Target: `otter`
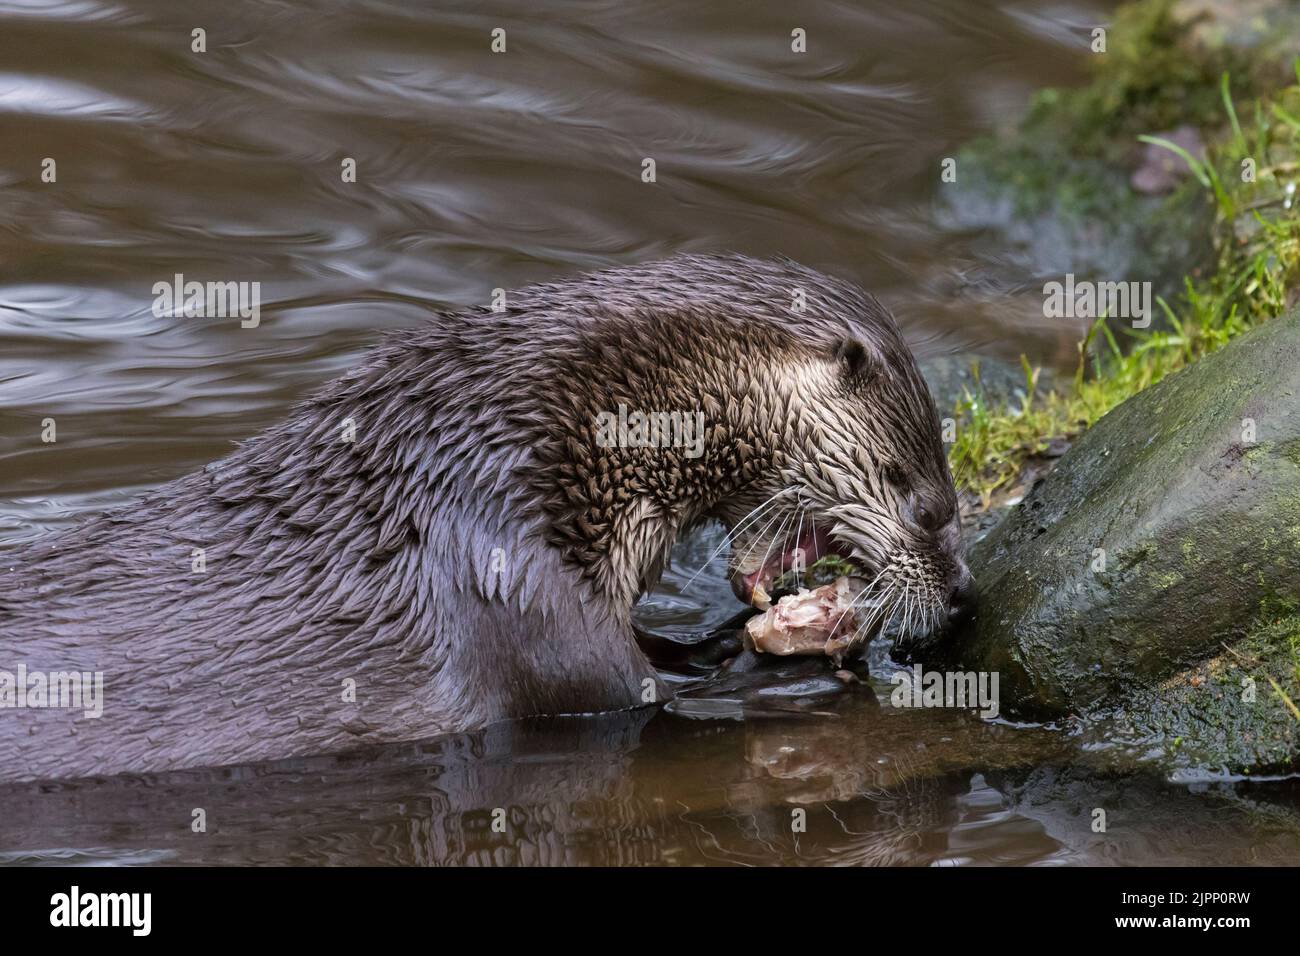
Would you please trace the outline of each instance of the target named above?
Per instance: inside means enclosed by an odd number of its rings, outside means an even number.
[[[717,519],[730,531],[733,579],[742,598],[792,563],[833,551],[851,558],[871,580],[868,596],[914,636],[936,631],[970,599],[970,576],[960,555],[957,503],[935,409],[917,365],[888,311],[857,286],[788,261],[683,254],[663,261],[534,286],[510,294],[504,308],[438,312],[426,326],[390,333],[357,364],[227,457],[79,526],[0,553],[0,671],[103,673],[102,717],[51,706],[0,709],[0,777],[18,780],[144,772],[257,761],[340,750],[358,743],[420,739],[526,716],[620,710],[666,700],[670,693],[633,637],[630,615],[637,598],[656,583],[680,534]],[[608,439],[596,422],[620,409],[701,415],[698,446]]]

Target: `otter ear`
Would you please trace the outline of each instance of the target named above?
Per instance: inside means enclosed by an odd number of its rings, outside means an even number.
[[[861,340],[855,337],[845,337],[838,342],[834,352],[834,356],[847,378],[864,385],[869,384],[876,376],[879,370],[879,364],[876,357]]]

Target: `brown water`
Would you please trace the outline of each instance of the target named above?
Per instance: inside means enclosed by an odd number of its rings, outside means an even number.
[[[1049,353],[1058,334],[969,291],[984,282],[971,238],[934,227],[939,161],[973,136],[1015,121],[1033,90],[1081,78],[1088,31],[1108,5],[1025,2],[437,3],[437,12],[402,3],[149,0],[0,0],[0,542],[36,536],[200,466],[283,415],[288,403],[350,365],[379,331],[427,321],[427,308],[488,302],[492,289],[691,250],[783,254],[864,283],[893,309],[921,354],[976,348],[993,354]],[[822,677],[710,701],[712,720],[656,712],[531,722],[440,741],[259,766],[0,791],[0,859],[28,862],[800,863],[1289,862],[1298,850],[1295,782],[1172,781],[1121,752],[1082,750],[1067,731],[980,721],[966,714],[879,708],[883,680],[821,704]],[[641,607],[642,623],[662,633],[696,633],[737,610],[716,567],[683,587],[712,551],[707,537],[681,545],[679,566]],[[156,318],[151,287],[179,273],[196,280],[261,282],[262,320]],[[807,30],[809,54],[790,54],[792,28]],[[492,28],[507,29],[507,54],[488,52]],[[1090,831],[1094,806],[1108,809],[1109,833]],[[39,441],[44,418],[57,420],[58,443]],[[207,53],[190,52],[193,28],[207,30]],[[655,158],[658,182],[641,182],[642,158]],[[207,810],[208,832],[191,832],[194,807]],[[40,181],[45,158],[57,161],[57,182]],[[341,181],[343,159],[356,160],[357,182]],[[792,829],[792,811],[806,813],[806,831]]]

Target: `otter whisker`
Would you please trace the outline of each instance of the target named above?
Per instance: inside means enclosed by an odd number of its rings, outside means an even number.
[[[903,581],[903,589],[898,599],[895,603],[894,607],[891,607],[891,613],[885,625],[893,622],[897,617],[898,625],[900,631],[904,629],[906,625],[907,602],[910,590],[910,582],[906,577]]]
[[[925,612],[921,594],[918,592],[913,598],[913,608],[914,616],[909,616],[909,628],[908,635],[910,636],[916,633],[924,633]]]
[[[901,633],[905,636],[910,636],[914,631],[913,617],[919,598],[919,593],[913,594],[911,586],[912,582],[908,579],[905,583],[905,593],[906,597],[903,620],[901,626]]]
[[[897,624],[898,629],[901,634],[906,634],[908,625],[908,616],[910,612],[910,580],[903,578],[903,585],[901,606]]]
[[[779,542],[782,546],[782,551],[786,550],[784,546],[788,540],[788,528],[793,522],[794,514],[793,512],[786,515],[785,519],[778,528],[777,533],[769,539],[763,558],[759,565],[760,568],[765,567],[770,556],[773,546]],[[802,521],[802,507],[800,507],[799,516]]]
[[[787,530],[794,517],[794,512],[786,514],[777,529],[776,533],[767,538],[767,544],[762,558],[756,566],[760,571],[765,568],[772,551],[773,546],[780,542],[784,551],[784,546],[787,539]],[[768,524],[758,536],[756,536],[750,547],[738,562],[738,566],[745,567],[754,549],[766,535]]]
[[[897,604],[898,597],[893,590],[887,588],[878,598],[876,603],[862,619],[855,630],[853,641],[855,643],[860,640],[860,633],[875,626],[876,622],[888,620]],[[884,569],[880,574],[884,575]]]
[[[723,544],[716,550],[720,552],[726,545],[731,543],[760,512],[771,505],[779,498],[793,491],[797,494],[795,490],[789,487],[783,487],[751,511],[738,522],[736,528],[724,537]]]
[[[876,576],[851,599],[850,605],[856,605],[868,591],[870,591],[874,586],[886,572],[888,568],[883,568]]]
[[[926,634],[931,632],[930,620],[931,608],[933,603],[929,598],[929,591],[924,592],[918,592],[917,603],[918,610],[917,631],[918,634]]]
[[[892,617],[902,597],[901,595],[895,596],[890,601],[887,591],[885,596],[878,607],[860,623],[856,629],[851,643],[856,644],[874,627],[877,621],[881,622],[882,629]]]
[[[808,503],[800,496],[797,505],[799,509],[799,519],[794,538],[794,547],[798,547],[803,536],[802,531],[803,525]]]
[[[778,517],[782,518],[775,533],[769,536],[767,531],[776,520],[769,521],[755,537],[750,546],[739,560],[738,564],[746,564],[753,553],[754,548],[766,538],[767,544],[764,555],[758,566],[764,568],[770,556],[773,546],[780,544],[783,551],[787,550],[786,546],[789,542],[788,532],[796,517],[802,522],[805,506],[802,501],[796,500],[796,506],[797,510]]]
[[[759,544],[766,538],[769,542],[769,551],[771,540],[768,534],[770,529],[775,525],[788,519],[789,515],[778,512],[772,516],[764,525],[762,529],[753,536],[748,547],[736,562],[737,566],[742,566],[748,563]]]
[[[714,551],[709,555],[701,566],[682,587],[684,592],[708,567],[712,562],[725,549],[732,544],[736,537],[740,535],[749,524],[759,519],[762,511],[772,505],[778,497],[788,493],[791,489],[787,487],[779,490],[765,501],[754,508],[736,525],[735,529],[725,535],[722,541]]]
[[[862,598],[875,584],[884,574],[887,568],[883,568],[874,578],[848,602],[848,605],[836,620],[831,630],[833,634],[836,630],[837,631],[843,619],[849,612],[857,607],[859,602]]]

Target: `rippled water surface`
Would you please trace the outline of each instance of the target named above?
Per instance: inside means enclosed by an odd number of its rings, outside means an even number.
[[[1033,90],[1082,78],[1088,28],[1105,17],[1107,4],[1024,2],[399,3],[148,0],[0,0],[0,543],[42,534],[206,463],[283,415],[288,404],[349,366],[380,331],[430,321],[429,309],[487,302],[493,289],[691,250],[783,254],[863,283],[892,307],[919,353],[1051,354],[1058,335],[984,293],[969,236],[939,230],[932,215],[940,161],[972,137],[1016,121]],[[657,712],[537,721],[421,744],[257,766],[0,791],[0,860],[25,862],[804,863],[1287,862],[1299,849],[1293,782],[1176,784],[1109,753],[1081,753],[1065,731],[980,722],[963,714],[882,710],[868,684],[824,707],[792,685],[720,704],[712,720]],[[691,634],[722,622],[738,609],[715,567],[685,586],[712,550],[704,538],[681,545],[679,566],[641,609],[642,624],[665,634]],[[262,283],[262,323],[154,316],[152,286],[179,273],[189,279]],[[1110,834],[1091,833],[1091,807],[1112,807]],[[190,809],[208,808],[210,833],[191,834]],[[809,53],[790,54],[792,28],[807,30]],[[507,54],[488,51],[494,27],[507,30]],[[58,443],[39,441],[44,418],[58,421]],[[641,182],[643,158],[656,159],[658,183]],[[807,832],[791,833],[791,810],[807,810]],[[190,51],[193,29],[206,30],[207,53]],[[507,833],[493,832],[493,810],[506,809]],[[344,160],[356,160],[357,182],[341,181]],[[55,183],[40,178],[47,157],[57,162]]]

